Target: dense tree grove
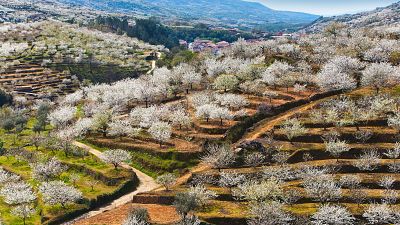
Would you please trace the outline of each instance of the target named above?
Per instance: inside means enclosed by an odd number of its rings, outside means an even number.
[[[217,41],[222,41],[233,42],[237,40],[239,36],[249,38],[253,37],[251,34],[242,32],[240,35],[233,34],[228,31],[217,31],[208,29],[206,25],[200,24],[196,25],[192,28],[180,27],[170,27],[163,25],[160,21],[155,18],[143,19],[136,19],[134,26],[129,26],[127,20],[114,17],[101,17],[101,16],[89,25],[101,29],[101,26],[105,26],[112,29],[119,34],[126,33],[129,37],[134,37],[154,45],[163,45],[169,48],[171,48],[179,46],[179,39],[191,42],[198,38],[211,39]]]

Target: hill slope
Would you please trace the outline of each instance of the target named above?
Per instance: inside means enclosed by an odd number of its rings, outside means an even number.
[[[233,27],[247,27],[251,28],[258,27],[268,24],[274,24],[276,23],[285,24],[289,27],[309,24],[318,18],[318,16],[304,13],[277,11],[268,8],[261,4],[252,2],[248,2],[240,0],[201,0],[195,1],[173,0],[158,0],[154,1],[142,0],[114,0],[110,1],[104,0],[58,0],[61,2],[94,8],[95,9],[115,12],[136,13],[146,15],[158,16],[167,20],[178,20],[202,22],[217,24],[230,25]]]
[[[340,22],[345,24],[352,28],[376,27],[378,26],[393,25],[400,24],[400,1],[389,6],[385,7],[378,8],[372,11],[365,12],[354,14],[349,14],[338,16],[322,18],[316,21],[311,25],[304,29],[304,31],[309,32],[317,32],[323,30],[326,26],[332,22]]]

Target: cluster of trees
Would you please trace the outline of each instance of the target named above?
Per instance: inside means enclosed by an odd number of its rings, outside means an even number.
[[[22,180],[20,176],[11,173],[2,169],[0,171],[0,195],[4,198],[4,202],[10,206],[12,215],[22,218],[25,225],[26,219],[37,213],[37,210],[44,210],[36,208],[39,194],[40,192],[41,200],[48,205],[60,205],[65,209],[67,205],[76,202],[82,198],[82,193],[75,188],[59,180],[57,180],[59,176],[66,168],[59,161],[53,158],[49,162],[44,162],[32,163],[33,173],[32,178],[38,182],[38,188],[34,188],[31,184]]]
[[[210,184],[228,188],[237,200],[245,200],[249,202],[249,212],[254,216],[247,222],[252,225],[265,224],[291,224],[296,221],[301,221],[305,222],[305,218],[292,214],[283,206],[295,203],[300,199],[307,197],[321,203],[320,208],[307,220],[312,224],[354,224],[358,219],[344,206],[332,203],[341,199],[345,190],[349,192],[349,197],[361,208],[361,204],[370,203],[369,207],[363,208],[362,219],[372,224],[389,224],[398,222],[400,213],[394,206],[398,198],[398,193],[394,190],[395,178],[389,175],[382,177],[376,181],[376,185],[383,188],[381,204],[371,200],[364,186],[365,182],[360,175],[344,175],[336,176],[332,174],[340,168],[337,166],[321,166],[315,167],[309,166],[293,167],[287,166],[273,167],[265,167],[262,176],[235,172],[231,170],[227,172],[219,172],[217,176],[213,174],[201,174],[194,177],[193,182],[197,185]],[[216,168],[228,168],[234,165],[240,156],[226,146],[209,146],[208,152],[202,161]],[[282,187],[285,181],[303,180],[300,185],[304,190],[293,189],[287,190]],[[398,143],[394,149],[389,149],[385,155],[391,158],[396,162],[399,157]]]
[[[349,90],[361,86],[373,87],[378,94],[383,87],[398,83],[399,67],[390,60],[400,49],[398,42],[394,37],[378,30],[360,30],[338,27],[323,34],[308,35],[295,40],[282,39],[248,43],[242,38],[218,55],[202,54],[195,60],[169,68],[156,68],[154,72],[135,79],[127,79],[110,84],[89,85],[61,99],[55,107],[42,105],[37,107],[35,128],[38,133],[46,126],[47,120],[54,127],[53,138],[44,142],[49,146],[56,146],[67,154],[82,154],[71,144],[74,139],[96,132],[122,139],[126,137],[150,136],[161,145],[171,139],[173,129],[189,128],[194,117],[205,121],[214,120],[223,125],[224,120],[231,120],[247,115],[245,108],[249,103],[244,94],[268,97],[269,105],[279,94],[278,86],[289,92],[303,92],[310,88],[324,90]],[[268,149],[252,152],[246,152],[243,156],[224,145],[210,145],[202,159],[205,163],[218,170],[240,164],[244,164],[252,167],[273,163],[280,165],[276,170],[266,169],[263,178],[255,179],[236,174],[221,173],[217,184],[229,188],[237,199],[249,201],[249,209],[253,216],[249,224],[285,224],[297,219],[285,210],[284,204],[293,203],[301,194],[325,203],[341,198],[343,187],[351,189],[360,200],[364,195],[356,177],[347,177],[338,181],[330,172],[329,168],[303,168],[299,171],[293,171],[284,165],[290,156],[271,140],[266,140],[270,145]],[[352,125],[389,114],[388,125],[400,131],[400,115],[397,111],[396,100],[385,95],[375,95],[356,100],[344,97],[338,98],[321,105],[311,112],[311,119],[315,122],[334,124],[337,132],[330,131],[323,135],[327,152],[337,159],[341,154],[350,150],[348,143],[340,139],[338,133],[343,126]],[[99,33],[80,28],[78,32],[73,28],[59,29],[50,24],[50,28],[44,29],[43,34],[50,32],[54,36],[44,35],[47,39],[36,41],[31,47],[32,51],[53,55],[63,59],[58,50],[70,52],[76,62],[88,59],[101,60],[102,56],[114,60],[122,60],[128,67],[132,62],[127,54],[136,49],[137,42],[126,37],[114,39],[115,35]],[[42,180],[40,190],[51,205],[53,199],[63,205],[78,198],[79,193],[53,179],[63,170],[56,159],[32,164],[34,178]],[[200,182],[186,192],[177,195],[175,204],[184,221],[198,221],[191,213],[216,196]],[[311,218],[312,224],[351,224],[355,219],[346,208],[335,205],[324,204]],[[381,156],[377,151],[364,151],[354,165],[362,171],[372,171],[376,169]],[[308,132],[299,119],[291,118],[282,125],[281,129],[290,141]],[[16,133],[27,123],[18,111],[5,112],[2,127]],[[125,150],[108,150],[102,160],[113,165],[116,169],[131,158]],[[305,193],[286,193],[281,185],[281,181],[296,178],[303,179],[302,185]],[[390,176],[379,182],[386,190],[387,197],[383,200],[387,210],[392,202],[393,194]],[[390,170],[398,172],[399,144],[383,154],[393,159]],[[385,206],[370,206],[363,215],[369,221],[373,221]],[[359,131],[353,135],[361,142],[367,142],[373,134],[357,127]],[[168,189],[174,184],[175,176],[165,175],[157,180]],[[52,196],[55,192],[51,187],[63,189],[64,202]],[[138,21],[138,25],[149,28],[161,29],[159,25]],[[389,223],[399,216],[393,209],[387,216]],[[133,214],[127,220],[142,221],[144,217]],[[63,39],[62,45],[49,45],[46,41],[59,43]],[[122,22],[115,27],[126,26],[126,22]],[[181,99],[179,104],[170,100]],[[93,38],[97,41],[86,43]],[[73,49],[70,45],[79,46]]]
[[[12,102],[12,96],[6,92],[4,90],[0,89],[0,107],[6,105],[11,104]]]
[[[83,198],[82,192],[75,187],[76,182],[82,178],[77,173],[70,173],[69,177],[62,175],[68,170],[68,166],[55,157],[49,155],[55,155],[55,151],[63,151],[66,157],[83,157],[87,155],[87,152],[74,146],[72,142],[76,134],[70,133],[67,128],[69,125],[66,120],[73,118],[76,111],[65,109],[59,110],[60,116],[54,116],[54,112],[49,113],[54,106],[48,102],[39,100],[36,104],[30,106],[30,108],[19,108],[3,107],[0,112],[1,123],[1,127],[7,133],[15,134],[14,143],[7,143],[9,147],[5,149],[2,141],[0,154],[8,157],[13,156],[20,162],[27,162],[31,171],[31,179],[36,184],[33,187],[31,182],[26,182],[19,176],[2,169],[0,171],[0,195],[3,197],[6,204],[10,205],[12,215],[22,218],[25,224],[26,219],[33,215],[42,214],[42,208],[37,206],[39,201],[50,206],[60,206],[65,210],[70,204],[75,203]],[[103,156],[101,160],[106,163],[112,164],[116,170],[126,162],[130,161],[131,157],[127,151],[121,150],[109,150],[104,152]],[[32,129],[35,132],[27,138],[22,140],[16,139],[21,132],[26,130],[28,119],[33,115],[35,119]],[[49,122],[57,129],[50,133],[44,131]],[[91,187],[93,191],[98,182],[95,180],[88,180],[87,185]],[[24,145],[36,147],[36,151],[29,151],[20,146],[25,141]],[[53,153],[48,155],[43,153],[39,148]],[[80,126],[82,130],[84,126],[84,120]],[[64,181],[69,180],[70,185]]]
[[[129,37],[134,37],[154,45],[162,45],[171,49],[179,46],[179,39],[191,42],[198,38],[203,38],[219,41],[235,42],[239,37],[248,38],[252,38],[252,35],[247,33],[241,33],[240,35],[234,34],[228,31],[224,31],[210,30],[206,25],[199,24],[189,28],[185,27],[168,27],[164,25],[156,18],[140,19],[136,19],[134,26],[129,26],[127,19],[122,19],[115,17],[106,17],[98,16],[96,20],[89,25],[100,29],[102,25],[112,29],[118,34],[126,33]]]
[[[52,21],[43,21],[45,22],[26,23],[28,24],[12,27],[16,30],[9,29],[5,29],[0,32],[0,38],[4,39],[4,43],[0,48],[0,55],[7,58],[13,59],[17,58],[21,60],[35,58],[40,60],[43,59],[42,66],[57,66],[64,70],[68,70],[78,74],[81,79],[91,79],[96,82],[115,81],[103,73],[109,73],[117,77],[128,77],[137,75],[138,71],[142,71],[147,69],[148,65],[143,56],[144,52],[165,50],[163,46],[157,46],[151,45],[130,37],[124,36],[92,30],[74,25]],[[1,69],[0,72],[12,65],[11,61],[2,61],[0,64]],[[107,77],[96,78],[93,74],[95,73]]]

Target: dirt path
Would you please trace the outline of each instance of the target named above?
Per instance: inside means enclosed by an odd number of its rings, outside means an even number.
[[[156,189],[160,187],[153,178],[136,169],[132,167],[127,164],[122,164],[123,168],[129,169],[136,173],[140,183],[136,190],[119,198],[104,206],[97,209],[91,211],[81,216],[73,221],[65,224],[73,224],[79,220],[89,218],[110,210],[127,203],[130,203],[134,195],[141,193],[150,191]],[[74,144],[76,146],[86,150],[92,154],[100,158],[103,154],[103,153],[89,146],[79,142],[75,141]]]
[[[156,66],[156,62],[157,60],[152,60],[151,63],[151,69],[145,74],[150,74],[155,70]],[[157,59],[159,59],[161,57],[161,53],[159,52],[155,53],[157,54]]]
[[[306,104],[292,109],[277,115],[271,118],[267,118],[261,121],[255,125],[253,130],[252,131],[245,134],[244,137],[237,143],[241,143],[243,141],[250,140],[254,140],[261,137],[264,134],[269,131],[275,126],[298,113],[300,113],[310,109],[321,102],[325,101],[335,96],[331,96],[329,97],[323,98]]]

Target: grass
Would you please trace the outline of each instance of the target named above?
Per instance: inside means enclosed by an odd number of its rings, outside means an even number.
[[[243,218],[247,217],[247,208],[246,203],[242,203],[225,201],[220,201],[212,200],[214,201],[210,201],[210,204],[201,209],[196,213],[199,217],[204,218],[218,217],[231,218]]]
[[[188,162],[180,161],[173,158],[169,159],[164,158],[145,153],[134,151],[130,151],[132,158],[131,166],[152,177],[155,178],[158,176],[168,172],[172,172],[178,174],[180,169],[190,168],[198,164],[198,160],[191,160]],[[99,151],[103,152],[109,149],[108,148],[102,147],[97,146],[92,144],[86,140],[80,140],[80,142],[85,144]]]
[[[132,173],[125,170],[116,172],[111,164],[109,165],[92,155],[81,157],[66,156],[63,151],[51,151],[40,146],[37,151],[35,146],[29,146],[29,139],[34,133],[31,129],[36,121],[32,118],[30,118],[25,129],[20,134],[17,139],[14,133],[9,133],[4,130],[0,129],[0,140],[4,141],[4,147],[7,149],[19,146],[24,146],[24,149],[33,152],[40,152],[49,157],[54,157],[67,164],[82,166],[96,173],[100,173],[107,177],[114,178],[124,177],[126,182]],[[71,185],[73,185],[69,178],[72,173],[79,175],[80,179],[76,182],[75,187],[82,192],[84,199],[89,200],[94,199],[101,195],[114,193],[123,184],[121,183],[115,186],[109,186],[100,181],[95,185],[93,190],[88,183],[96,180],[93,176],[83,171],[70,168],[60,175],[59,179]],[[13,173],[20,175],[22,179],[30,183],[36,191],[39,184],[39,182],[31,178],[31,169],[27,161],[19,160],[13,156],[0,156],[0,165],[5,169]],[[44,204],[41,199],[40,194],[36,203],[38,209],[42,209],[42,215],[47,218],[53,218],[64,214],[68,212],[87,207],[86,203],[80,204],[71,204],[65,209],[61,209],[60,206],[49,206]],[[10,214],[12,207],[0,199],[0,209],[1,217],[6,224],[23,224],[23,220]],[[39,212],[35,212],[37,213],[27,220],[27,224],[41,224],[41,217]],[[42,135],[47,135],[52,128],[48,125]]]

